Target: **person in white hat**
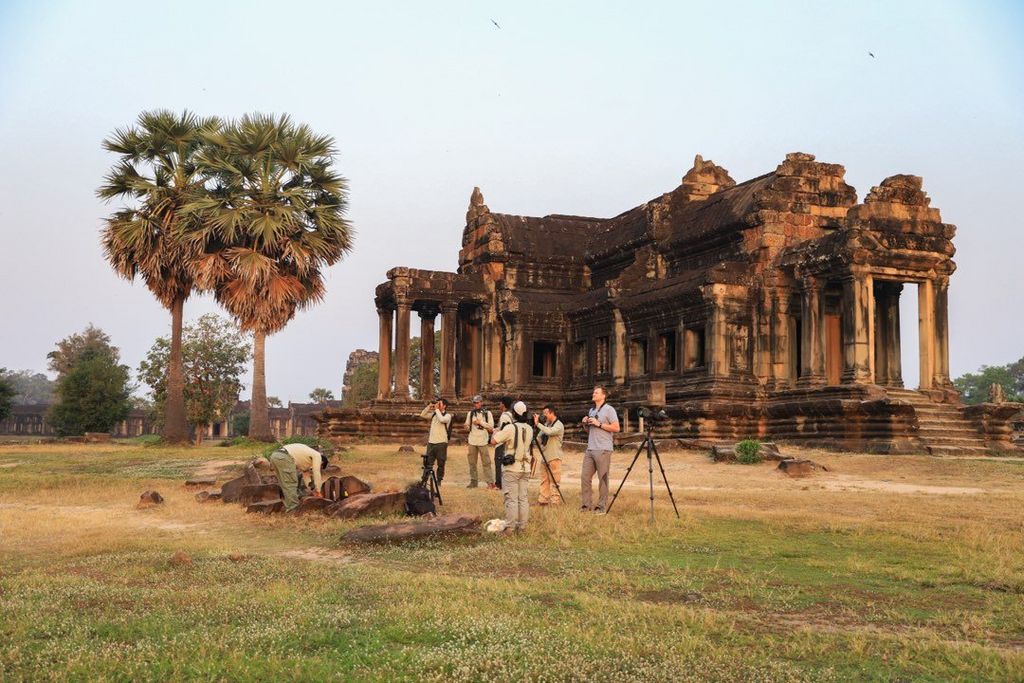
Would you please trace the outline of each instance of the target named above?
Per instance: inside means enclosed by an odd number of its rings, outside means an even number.
[[[530,447],[534,436],[534,429],[529,423],[527,407],[522,401],[517,401],[512,407],[514,421],[493,434],[491,444],[505,444],[505,451],[502,466],[502,488],[505,505],[506,521],[510,530],[523,531],[528,523],[529,511],[528,484],[532,469],[532,456]]]

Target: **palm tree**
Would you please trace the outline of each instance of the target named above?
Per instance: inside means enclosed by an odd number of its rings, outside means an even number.
[[[195,261],[195,273],[199,287],[213,291],[218,301],[236,318],[242,328],[254,333],[254,369],[249,437],[271,441],[265,379],[265,337],[283,328],[299,310],[321,301],[324,295],[323,270],[339,261],[350,250],[354,233],[344,215],[347,208],[347,182],[332,167],[336,149],[332,137],[316,134],[306,125],[294,124],[289,117],[251,114],[206,135],[208,145],[198,160],[210,180],[210,194],[191,203],[187,209],[200,217],[192,227],[192,240],[204,255]]]
[[[309,393],[309,399],[314,402],[322,405],[326,404],[327,401],[334,400],[334,396],[331,390],[322,387],[318,387]]]
[[[172,328],[163,432],[164,439],[173,442],[187,442],[188,438],[184,401],[184,380],[181,345],[183,305],[194,289],[193,260],[202,254],[193,242],[185,239],[189,227],[197,219],[182,208],[205,192],[204,177],[198,171],[195,159],[205,140],[203,135],[220,127],[217,119],[200,117],[186,110],[179,115],[163,109],[140,114],[135,125],[117,130],[102,143],[105,149],[120,155],[120,159],[105,177],[96,195],[107,201],[121,199],[128,204],[106,219],[101,238],[106,258],[117,274],[129,280],[139,277],[163,306],[171,312]]]

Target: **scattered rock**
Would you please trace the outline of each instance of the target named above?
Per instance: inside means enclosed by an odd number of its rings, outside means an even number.
[[[85,443],[107,443],[111,442],[111,434],[107,433],[89,432],[85,432],[82,438]]]
[[[411,453],[415,453],[416,449],[412,446],[408,445],[403,445],[399,447],[398,452],[400,454]]]
[[[196,494],[195,497],[196,502],[203,503],[221,500],[221,490],[215,490],[213,491],[202,491]]]
[[[762,442],[759,453],[765,461],[781,461],[787,459],[786,457],[782,455],[777,445],[772,442]]]
[[[325,510],[325,514],[335,517],[348,519],[371,515],[382,515],[403,514],[405,505],[405,492],[391,491],[380,493],[365,493],[347,497],[331,505]]]
[[[302,498],[298,507],[295,511],[295,514],[324,513],[326,509],[335,502],[327,498],[323,498],[312,496]]]
[[[737,458],[734,446],[728,445],[715,445],[711,447],[711,457],[714,462],[735,462]]]
[[[222,495],[221,498],[223,502],[228,503],[238,502],[243,486],[251,485],[246,476],[242,476],[224,483],[221,488]]]
[[[272,514],[279,513],[284,511],[284,500],[271,500],[269,501],[262,501],[249,504],[246,508],[246,513],[253,513]]]
[[[827,467],[813,461],[805,459],[787,458],[779,462],[778,469],[790,476],[798,477],[799,476],[806,476],[812,474],[817,470],[828,471]]]
[[[272,484],[249,485],[243,486],[239,494],[238,501],[243,505],[249,505],[253,503],[266,501],[279,500],[282,498],[282,491],[276,483]]]
[[[238,552],[233,552],[228,555],[228,559],[233,562],[238,563],[245,561],[249,558],[246,555]]]
[[[364,526],[350,531],[342,536],[342,541],[357,543],[398,542],[431,537],[454,535],[471,535],[480,533],[481,518],[476,516],[456,515],[447,515],[424,521],[406,522],[383,525]]]
[[[193,479],[185,480],[185,487],[188,488],[207,487],[211,487],[216,484],[216,480],[211,478],[197,478]]]
[[[171,565],[179,567],[192,565],[192,558],[186,552],[179,550],[172,554],[169,561]]]
[[[324,482],[322,492],[325,497],[333,501],[339,500],[345,497],[370,492],[371,486],[367,483],[353,476],[346,476],[342,477],[330,477]]]
[[[150,507],[164,503],[164,499],[156,490],[148,490],[142,493],[136,507],[140,509]]]

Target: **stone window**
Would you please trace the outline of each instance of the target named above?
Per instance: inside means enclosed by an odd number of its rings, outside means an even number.
[[[586,375],[588,366],[587,357],[588,345],[586,340],[575,342],[573,349],[573,357],[572,368],[574,377],[579,378]]]
[[[631,377],[639,376],[647,373],[649,369],[648,362],[648,340],[644,337],[637,337],[630,340],[629,353],[629,373]]]
[[[595,374],[600,375],[608,374],[611,372],[610,361],[610,336],[602,336],[595,339]]]
[[[533,345],[533,375],[536,377],[555,378],[557,373],[557,354],[558,344],[550,342],[536,341]]]
[[[690,369],[701,367],[705,365],[705,331],[704,327],[695,327],[685,329],[685,358],[684,369]]]
[[[661,372],[672,372],[676,370],[676,335],[675,331],[659,333],[657,341],[656,371]]]

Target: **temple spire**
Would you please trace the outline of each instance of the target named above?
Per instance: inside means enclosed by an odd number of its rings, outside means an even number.
[[[681,188],[689,200],[694,201],[702,200],[719,191],[732,187],[736,184],[727,171],[710,160],[706,161],[699,154],[695,156],[693,167],[682,177]]]

